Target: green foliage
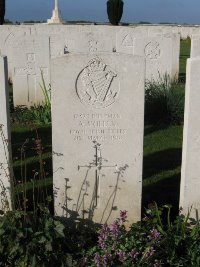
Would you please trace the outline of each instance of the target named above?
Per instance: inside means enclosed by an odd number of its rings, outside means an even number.
[[[199,221],[189,220],[189,216],[178,215],[175,221],[171,221],[170,216],[171,207],[166,205],[159,209],[155,203],[146,210],[146,215],[142,221],[131,225],[129,229],[125,228],[126,215],[125,211],[121,211],[120,218],[116,220],[110,225],[104,224],[98,232],[98,237],[96,240],[95,228],[88,226],[84,226],[78,223],[73,229],[64,221],[58,220],[49,213],[48,209],[43,206],[39,206],[37,214],[21,211],[9,211],[0,217],[0,266],[14,267],[15,266],[53,266],[63,267],[72,266],[98,266],[102,267],[107,266],[136,266],[140,267],[147,266],[157,267],[166,266],[199,266],[200,262],[200,228]]]
[[[107,3],[107,10],[108,18],[109,20],[112,25],[118,25],[119,21],[120,22],[123,12],[123,6],[124,4],[122,0],[108,0]]]
[[[51,123],[51,110],[49,106],[43,105],[35,105],[28,108],[24,106],[19,106],[15,108],[13,113],[11,113],[11,119],[13,123],[31,124],[40,125],[47,125]]]
[[[64,231],[65,227],[60,221],[52,217],[49,212],[45,207],[40,207],[38,216],[30,212],[19,211],[13,211],[7,212],[4,216],[0,217],[0,266],[16,266],[20,267],[31,266],[31,267],[38,266],[73,266],[69,263],[72,262],[71,256],[70,243],[67,242],[67,237]]]
[[[176,82],[171,80],[168,75],[165,75],[157,81],[150,81],[152,82],[147,81],[145,87],[145,119],[146,123],[153,124],[182,124],[184,116],[184,90],[181,85]]]
[[[49,107],[47,108],[51,109],[51,99],[49,93],[50,93],[46,85],[44,78],[43,72],[41,71],[42,84],[40,84],[40,87],[43,93],[44,97],[44,106]]]
[[[125,266],[130,267],[135,266],[139,267],[146,266],[158,267],[165,266],[200,266],[200,228],[199,221],[191,220],[189,219],[189,215],[185,217],[182,215],[177,216],[176,221],[171,221],[170,217],[171,206],[166,205],[159,209],[155,203],[153,206],[146,210],[146,215],[142,221],[134,224],[128,229],[126,229],[122,217],[118,219],[111,225],[103,225],[99,233],[97,244],[85,252],[84,258],[85,266],[97,266],[101,267],[106,266]]]
[[[190,58],[191,43],[191,39],[189,38],[188,38],[184,40],[181,40],[180,47],[180,52],[179,69],[179,81],[183,83],[185,83],[186,77],[186,62],[188,58]]]
[[[11,114],[11,118],[12,122],[17,123],[31,124],[42,125],[46,125],[51,124],[51,107],[50,88],[49,91],[45,83],[44,77],[42,71],[41,72],[42,84],[40,84],[40,87],[43,93],[44,99],[44,101],[40,104],[35,104],[29,108],[25,106],[19,106],[15,108]]]

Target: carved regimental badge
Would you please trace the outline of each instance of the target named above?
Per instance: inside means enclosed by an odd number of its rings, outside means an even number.
[[[118,95],[119,91],[119,82],[117,77],[117,73],[114,71],[99,58],[95,56],[80,73],[77,79],[76,87],[78,96],[83,104],[94,106],[92,107],[96,108],[104,108],[114,103]]]
[[[159,43],[155,41],[152,41],[148,43],[145,47],[144,53],[147,59],[158,59],[160,57],[161,53],[161,51]]]

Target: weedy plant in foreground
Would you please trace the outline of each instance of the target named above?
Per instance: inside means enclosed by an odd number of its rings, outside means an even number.
[[[171,207],[166,205],[159,209],[155,203],[150,208],[146,210],[146,215],[142,221],[131,225],[130,229],[125,229],[125,223],[127,219],[127,211],[120,211],[120,217],[110,225],[104,224],[98,234],[98,239],[97,244],[86,251],[83,260],[83,266],[95,266],[99,267],[108,266],[122,266],[133,267],[150,266],[154,267],[169,266],[200,266],[200,228],[199,221],[189,220],[189,214],[185,217],[182,215],[177,216],[176,220],[172,222],[170,219],[170,213]],[[164,223],[162,217],[162,212],[166,210],[167,212],[167,223]]]
[[[45,173],[43,155],[43,148],[42,143],[36,131],[36,138],[32,140],[35,145],[34,150],[38,158],[39,169],[33,173],[32,182],[32,209],[28,208],[30,200],[28,197],[28,190],[27,185],[30,179],[27,174],[26,157],[26,150],[29,142],[28,138],[23,144],[20,151],[21,157],[21,168],[20,177],[11,177],[5,164],[0,164],[5,172],[4,177],[13,183],[12,194],[13,202],[14,204],[12,208],[9,206],[10,202],[6,193],[3,181],[1,181],[1,202],[2,202],[0,214],[0,266],[69,266],[69,262],[72,262],[71,257],[68,252],[72,253],[68,240],[67,227],[64,234],[64,225],[49,212],[49,205],[52,200],[47,191],[46,190],[46,186],[43,187],[39,185],[46,178]],[[0,129],[2,141],[5,147],[8,144],[4,137],[2,127]],[[10,166],[8,157],[6,166]]]

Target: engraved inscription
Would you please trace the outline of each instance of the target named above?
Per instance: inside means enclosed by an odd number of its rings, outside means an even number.
[[[98,41],[91,39],[93,40],[89,40],[88,42],[89,48],[89,52],[97,52],[98,50]]]
[[[128,35],[125,35],[124,39],[123,37],[122,45],[126,47],[130,47],[133,46],[133,40],[130,34],[126,34]]]
[[[69,131],[69,132],[72,137],[74,141],[78,141],[87,140],[100,142],[107,141],[121,141],[127,134],[127,129],[126,129],[121,126],[120,125],[123,120],[120,114],[103,114],[100,113],[96,114],[74,114],[73,118],[74,120],[74,125]]]
[[[33,53],[27,53],[26,56],[27,61],[26,63],[26,67],[16,68],[15,69],[15,75],[36,75],[36,69],[35,54]]]
[[[35,54],[33,53],[27,53],[27,62],[35,62]]]
[[[144,53],[147,59],[158,59],[160,56],[161,55],[161,51],[159,43],[155,41],[151,41],[153,42],[149,42],[145,47]]]
[[[80,73],[77,79],[76,86],[78,97],[80,98],[81,102],[87,105],[90,105],[95,108],[104,108],[113,104],[118,96],[119,90],[119,84],[117,76],[117,73],[113,70],[107,65],[99,58],[95,56]],[[113,80],[116,79],[115,85],[113,85]]]

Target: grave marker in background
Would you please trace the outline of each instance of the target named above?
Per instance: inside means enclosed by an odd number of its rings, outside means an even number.
[[[163,75],[167,74],[173,79],[178,78],[179,68],[180,39],[180,34],[163,34],[163,35],[158,32],[152,31],[151,34],[146,31],[138,30],[130,28],[122,29],[117,33],[116,42],[116,51],[120,53],[130,54],[144,56],[146,59],[146,80],[158,80],[160,76],[163,77]]]
[[[198,57],[200,56],[200,35],[193,35],[191,39],[191,51],[190,55],[191,54],[190,56],[191,58]]]
[[[158,80],[167,74],[173,79],[178,78],[179,70],[179,56],[180,36],[175,34],[171,35],[160,35],[152,37],[137,38],[134,40],[133,53],[134,55],[138,55],[146,57],[146,79],[151,81],[152,80]]]
[[[50,82],[49,67],[50,54],[49,45],[49,38],[41,36],[31,36],[29,37],[25,37],[18,39],[13,47],[13,96],[14,106],[23,105],[30,106],[34,104],[40,103],[44,100],[44,96],[41,87],[40,89],[40,84],[42,84],[42,80],[41,71],[43,74],[44,78],[47,88]]]
[[[184,214],[193,206],[191,216],[196,218],[195,210],[199,210],[198,211],[200,215],[200,196],[199,192],[200,184],[200,127],[200,115],[199,117],[200,109],[200,58],[187,59],[186,93],[185,98],[184,130],[183,137],[182,167],[181,174],[180,204],[183,209]]]
[[[24,37],[24,36],[28,36],[32,33],[31,32],[30,26],[26,26],[22,25],[18,26],[19,25],[1,25],[1,29],[5,29],[4,30],[0,32],[0,37],[1,35],[0,42],[0,54],[7,56],[8,66],[8,76],[11,81],[12,81],[12,75],[13,57],[13,47],[17,40]]]
[[[11,180],[10,157],[11,150],[10,143],[10,132],[9,111],[8,88],[8,83],[7,62],[7,58],[2,56],[0,56],[0,210],[4,210],[4,211],[8,209],[8,204],[11,209]]]
[[[64,57],[52,60],[51,68],[52,86],[52,113],[54,189],[55,213],[60,216],[69,216],[89,219],[99,223],[110,222],[119,215],[119,210],[129,210],[129,224],[140,219],[141,205],[143,138],[144,110],[144,58],[116,53],[106,53],[104,54],[69,54]]]

